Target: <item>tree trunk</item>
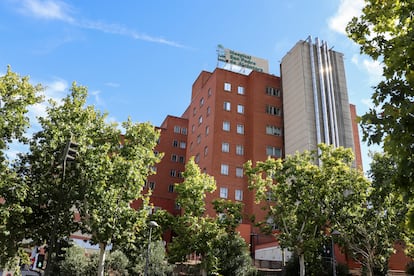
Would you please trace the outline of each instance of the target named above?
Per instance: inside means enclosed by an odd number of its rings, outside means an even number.
[[[367,270],[366,272],[368,273],[365,275],[369,276],[373,276],[373,267],[369,262],[366,268]]]
[[[299,256],[299,260],[300,272],[300,276],[305,276],[305,260],[304,255],[302,252]]]
[[[104,276],[104,267],[106,251],[105,252],[106,244],[104,243],[99,243],[100,252],[99,253],[98,273],[98,276]]]

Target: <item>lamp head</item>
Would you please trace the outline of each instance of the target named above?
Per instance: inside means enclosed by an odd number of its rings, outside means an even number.
[[[154,221],[150,221],[148,224],[148,226],[152,228],[159,227],[158,223]]]

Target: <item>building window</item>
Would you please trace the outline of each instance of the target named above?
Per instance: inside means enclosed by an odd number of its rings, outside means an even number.
[[[274,201],[273,198],[272,192],[271,191],[267,191],[266,194],[266,200],[270,202],[270,201]]]
[[[230,131],[230,122],[228,121],[223,121],[223,130],[226,131]]]
[[[229,152],[229,143],[223,142],[222,145],[222,152],[227,152],[225,153]]]
[[[208,96],[209,98],[212,94],[212,90],[210,87],[208,90]]]
[[[186,147],[186,142],[182,141],[180,143],[180,147],[181,149],[185,149]]]
[[[221,164],[221,174],[224,175],[228,175],[229,173],[229,165],[225,164]]]
[[[211,112],[211,109],[209,105],[207,108],[207,116],[209,116]]]
[[[193,134],[195,130],[195,125],[192,125],[192,130],[191,128],[192,132]]]
[[[177,155],[173,154],[171,156],[171,161],[176,162],[177,162]]]
[[[224,82],[224,90],[227,91],[231,91],[231,84],[226,82],[225,84]]]
[[[200,104],[199,102],[201,108],[204,104],[204,100],[203,96],[200,100]]]
[[[185,163],[185,159],[184,156],[179,156],[179,163]]]
[[[266,149],[266,154],[269,156],[276,157],[280,158],[282,155],[282,150],[279,148],[271,146],[267,146]]]
[[[274,106],[266,105],[266,113],[269,114],[277,116],[280,116],[281,114],[281,109]]]
[[[151,166],[150,169],[153,173],[156,173],[157,171],[157,167],[155,166]]]
[[[193,110],[193,117],[197,112],[196,107],[194,107]]]
[[[181,130],[180,126],[174,126],[174,133],[180,133],[181,131]]]
[[[172,169],[171,171],[170,169],[170,176],[175,177],[176,177],[176,170]]]
[[[275,126],[267,125],[266,128],[266,134],[278,136],[281,136],[282,132],[281,128]]]
[[[190,145],[190,151],[194,150],[193,149],[193,142],[191,142]]]
[[[154,190],[155,188],[155,182],[149,182],[149,189]]]
[[[186,135],[187,135],[187,129],[188,128],[184,127],[182,128],[181,129],[181,134]]]
[[[220,222],[224,222],[226,218],[226,214],[222,213],[218,213],[217,215],[219,223]]]
[[[238,104],[237,107],[237,113],[244,114],[244,106],[240,104]]]
[[[220,187],[220,198],[228,198],[228,188],[224,187]]]
[[[201,114],[198,121],[200,126],[200,124],[202,124],[203,119]]]
[[[236,189],[235,192],[235,200],[242,201],[243,199],[243,191],[238,189]]]
[[[195,163],[197,163],[198,164],[200,160],[200,155],[198,152],[195,157]]]
[[[242,124],[237,124],[237,133],[240,134],[244,134],[244,125]]]
[[[174,192],[174,187],[175,185],[174,184],[170,184],[168,188],[168,192],[170,193]]]
[[[177,140],[173,140],[173,147],[178,147],[178,141]]]
[[[208,152],[208,148],[206,145],[204,148],[204,156],[207,156]]]
[[[201,142],[201,137],[200,133],[197,137],[197,144],[200,144]]]
[[[236,170],[236,177],[242,178],[243,176],[243,168],[241,167],[237,167]]]
[[[243,145],[236,145],[236,155],[242,155],[240,156],[244,155],[244,149]]]
[[[266,87],[266,94],[272,96],[280,97],[280,90],[276,88],[272,87]]]
[[[209,133],[209,126],[206,126],[205,131],[205,132],[206,137]]]
[[[268,225],[269,226],[270,226],[272,230],[278,230],[278,227],[276,223],[275,223],[273,218],[272,217],[268,217],[266,221],[266,222]]]
[[[245,94],[245,90],[244,87],[240,86],[238,86],[238,94],[243,95]]]
[[[225,100],[223,107],[225,111],[230,111],[231,109],[231,103],[226,101]]]

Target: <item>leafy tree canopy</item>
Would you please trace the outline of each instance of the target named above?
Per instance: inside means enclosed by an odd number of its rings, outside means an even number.
[[[29,77],[22,77],[15,73],[8,66],[6,74],[0,77],[0,267],[4,267],[8,261],[9,267],[19,264],[14,262],[16,254],[22,257],[27,257],[21,249],[22,242],[25,235],[24,227],[23,226],[25,222],[24,215],[31,212],[30,208],[25,207],[21,204],[25,199],[29,191],[25,182],[18,175],[11,165],[6,155],[6,151],[14,140],[24,142],[28,141],[24,135],[29,125],[29,119],[27,115],[29,106],[33,105],[40,102],[43,98],[39,95],[43,88],[39,85],[32,85],[29,81]],[[24,254],[17,254],[20,252]]]
[[[407,237],[403,227],[405,215],[407,211],[407,207],[403,200],[402,196],[398,192],[390,176],[395,170],[396,165],[391,155],[374,153],[369,174],[372,181],[371,188],[368,193],[367,202],[363,207],[359,209],[359,213],[353,216],[352,224],[338,222],[337,230],[341,233],[339,237],[345,241],[344,248],[347,248],[350,255],[354,257],[355,261],[361,264],[368,275],[376,275],[380,271],[386,275],[388,268],[388,262],[390,255],[393,254],[395,242],[403,240]]]
[[[414,73],[414,23],[413,18],[414,2],[410,0],[386,0],[382,1],[372,0],[365,0],[366,4],[362,11],[362,15],[358,18],[354,17],[347,27],[347,31],[350,38],[360,45],[361,53],[366,54],[374,59],[382,62],[384,80],[374,87],[374,92],[371,98],[374,105],[366,114],[361,117],[361,124],[363,132],[363,139],[371,143],[382,144],[385,152],[394,156],[397,166],[392,176],[395,184],[402,187],[412,208],[410,213],[411,223],[411,228],[414,229],[414,204],[412,200],[414,192]]]
[[[285,160],[269,158],[265,161],[257,162],[254,168],[250,161],[245,164],[246,174],[249,179],[250,188],[255,190],[257,201],[268,202],[268,215],[276,224],[279,230],[275,234],[282,247],[294,251],[300,258],[301,275],[305,275],[305,259],[311,257],[312,252],[319,251],[329,234],[330,229],[336,229],[338,221],[352,223],[352,216],[358,212],[359,207],[365,201],[364,194],[368,187],[368,181],[363,177],[362,173],[352,167],[353,155],[351,149],[337,148],[321,144],[319,148],[321,152],[319,156],[316,151],[300,153],[286,157]]]

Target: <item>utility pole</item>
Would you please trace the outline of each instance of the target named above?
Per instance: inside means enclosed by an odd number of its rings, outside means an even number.
[[[59,237],[56,236],[56,231],[60,210],[56,210],[53,220],[53,231],[48,242],[48,257],[45,271],[44,275],[47,276],[53,275],[54,271],[52,270],[55,265],[57,260],[58,242]],[[67,142],[64,149],[62,157],[62,173],[61,186],[65,182],[66,170],[66,166],[68,162],[74,162],[77,156],[78,152],[79,145],[71,140],[70,138]]]

